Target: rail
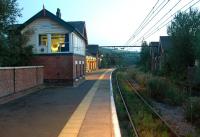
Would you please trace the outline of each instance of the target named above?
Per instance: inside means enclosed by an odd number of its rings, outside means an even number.
[[[161,114],[158,114],[152,106],[143,98],[134,86],[134,85],[132,84],[136,82],[133,80],[127,80],[127,82],[131,87],[139,99],[151,110],[154,114],[155,115],[165,124],[170,131],[172,137],[180,137],[170,126],[160,115]]]
[[[126,81],[130,87],[131,87],[133,91],[141,102],[145,104],[144,105],[148,108],[149,108],[149,109],[153,115],[159,119],[160,119],[161,122],[165,125],[166,125],[167,128],[169,133],[170,133],[170,137],[180,137],[171,127],[157,112],[140,94],[134,86],[135,86],[136,82],[133,80],[126,80]],[[126,112],[131,125],[132,129],[134,133],[134,136],[139,137],[139,133],[132,118],[131,119],[131,114],[129,110],[126,102],[123,96],[123,95],[122,91],[123,92],[120,87],[119,81],[118,80],[117,75],[115,76],[116,82],[116,86],[117,88],[121,99]]]
[[[134,136],[139,137],[138,131],[137,130],[132,119],[129,111],[123,96],[118,82],[117,76],[116,74],[116,78],[117,88],[120,95],[120,97],[122,101],[127,114],[129,120],[133,131],[134,132]]]

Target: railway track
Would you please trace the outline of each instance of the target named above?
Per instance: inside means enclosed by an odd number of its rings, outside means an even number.
[[[154,117],[158,119],[167,127],[169,135],[169,137],[180,137],[169,125],[154,109],[140,94],[135,88],[134,83],[135,85],[135,81],[131,80],[126,80],[127,84],[131,87],[132,90],[140,101],[149,109]],[[133,131],[134,135],[132,136],[138,137],[142,137],[137,129],[136,123],[135,125],[133,118],[132,120],[131,114],[129,110],[128,105],[123,94],[123,92],[122,88],[121,88],[116,74],[115,78],[116,82],[116,86],[117,88],[121,99],[126,112],[131,125],[131,127]]]
[[[139,137],[139,135],[134,123],[134,122],[131,117],[131,115],[128,108],[124,98],[121,90],[119,84],[117,77],[117,74],[116,77],[117,88],[120,96],[125,109],[130,123],[133,131],[133,136],[135,137]]]

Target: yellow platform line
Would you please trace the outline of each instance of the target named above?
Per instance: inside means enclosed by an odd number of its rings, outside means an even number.
[[[58,137],[77,137],[83,121],[87,112],[88,109],[97,90],[100,82],[100,80],[102,80],[107,72],[107,71],[103,73],[95,83],[84,98],[79,105],[72,115],[69,120],[64,127],[60,133]]]

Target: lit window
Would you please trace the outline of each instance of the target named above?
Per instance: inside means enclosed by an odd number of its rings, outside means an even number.
[[[40,34],[39,37],[39,46],[47,46],[48,41],[47,36],[47,34]]]
[[[52,52],[58,52],[69,51],[69,38],[68,34],[63,35],[65,34],[52,34],[51,37],[51,48]]]

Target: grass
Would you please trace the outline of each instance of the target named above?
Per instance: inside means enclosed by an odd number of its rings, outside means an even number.
[[[194,97],[190,91],[185,91],[188,89],[181,89],[181,86],[176,85],[176,79],[172,81],[171,79],[167,79],[163,77],[155,76],[149,73],[145,73],[136,68],[128,68],[127,71],[129,78],[131,78],[137,81],[142,88],[141,93],[144,97],[148,99],[149,97],[155,100],[169,105],[177,106],[183,106],[183,107],[185,111],[185,116],[187,120],[188,121],[195,125],[197,134],[199,135],[200,133],[200,97]],[[187,137],[191,137],[195,135],[189,135],[189,133]]]
[[[113,89],[114,93],[115,104],[117,107],[116,106],[119,121],[122,137],[135,137],[133,131],[129,129],[131,129],[131,128],[128,117],[127,115],[124,107],[120,97],[118,93],[117,91],[116,93],[117,90],[115,78],[113,77],[112,81],[113,85]],[[115,73],[115,71],[113,74],[114,77]]]
[[[168,128],[156,117],[152,114],[151,110],[144,105],[143,102],[140,101],[136,95],[129,86],[126,82],[127,73],[123,72],[117,72],[117,73],[119,80],[120,86],[122,89],[124,98],[125,98],[127,104],[133,120],[135,124],[140,136],[145,137],[169,137]],[[123,116],[121,110],[123,110],[124,111],[119,104],[120,101],[118,96],[119,96],[117,91],[114,88],[115,99],[117,107],[117,110],[120,122],[120,124],[123,119]],[[130,131],[131,130],[130,128],[126,129],[126,130]],[[121,135],[124,137],[126,137],[126,135]],[[121,123],[120,126],[121,128]]]

